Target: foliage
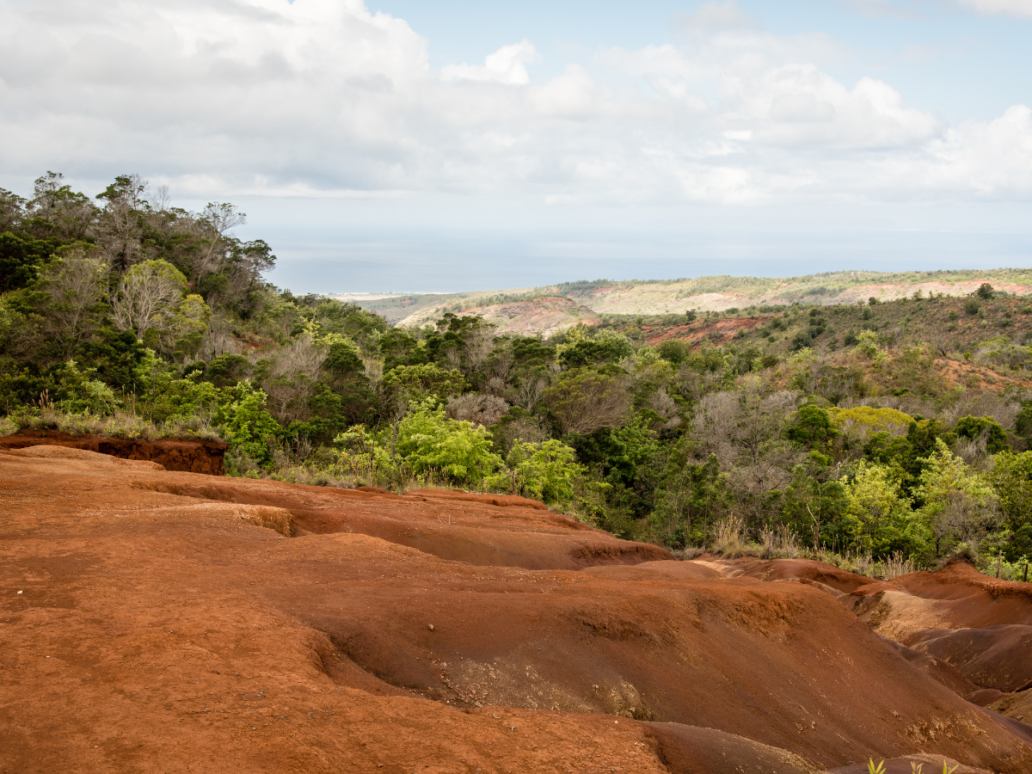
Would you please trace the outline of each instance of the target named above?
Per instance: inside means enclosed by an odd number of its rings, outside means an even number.
[[[630,409],[630,397],[626,388],[624,375],[588,369],[576,369],[567,372],[560,377],[554,386],[547,389],[542,396],[542,401],[548,408],[563,434],[574,434],[588,435],[602,429],[620,426],[625,420]]]
[[[434,363],[412,365],[398,365],[385,374],[383,381],[384,388],[403,402],[423,400],[430,397],[443,398],[460,393],[465,385],[465,379],[459,371],[454,369],[445,369]]]
[[[246,381],[228,390],[225,402],[220,404],[215,415],[215,424],[220,427],[227,441],[240,452],[261,465],[268,464],[271,460],[270,442],[280,434],[281,429],[266,408],[267,397],[262,390]]]
[[[1009,448],[1005,432],[1000,424],[991,417],[986,416],[980,417],[967,416],[958,420],[955,430],[958,436],[972,440],[982,440],[985,444],[986,451],[991,454],[995,454]]]
[[[456,484],[478,485],[501,464],[501,460],[492,450],[492,442],[486,430],[471,423],[447,419],[442,408],[433,408],[433,401],[428,401],[419,405],[400,422],[395,445],[396,453],[418,475],[439,474],[443,479]]]
[[[903,434],[914,420],[912,417],[896,409],[886,407],[858,406],[846,409],[831,407],[828,412],[834,426],[848,433],[854,433],[863,438],[867,438],[876,433],[883,432],[893,435]]]
[[[233,236],[245,216],[231,204],[213,202],[197,213],[171,207],[135,175],[120,175],[95,198],[73,191],[57,173],[45,174],[27,200],[0,191],[0,413],[4,428],[38,426],[155,437],[163,433],[220,434],[232,444],[226,460],[232,473],[333,485],[452,486],[533,496],[619,535],[689,551],[706,546],[764,556],[813,555],[886,577],[964,550],[981,563],[993,551],[1006,574],[1032,551],[1032,406],[1032,311],[1023,300],[990,289],[962,297],[960,287],[984,274],[959,272],[906,273],[893,279],[908,286],[858,305],[842,293],[881,280],[865,271],[776,280],[722,277],[652,283],[579,282],[535,291],[531,295],[567,294],[588,303],[593,291],[619,283],[625,298],[663,293],[668,314],[608,315],[549,337],[502,334],[466,308],[523,298],[460,294],[373,301],[395,320],[418,311],[404,329],[355,304],[279,290],[262,279],[276,261],[270,245]],[[955,298],[917,296],[912,286],[933,281],[955,286]],[[732,293],[739,308],[716,312],[698,299],[705,293]],[[1029,270],[1002,270],[989,275],[997,286],[1032,283]]]
[[[937,438],[935,448],[919,478],[913,493],[922,504],[918,511],[925,530],[934,542],[936,556],[942,555],[945,550],[962,542],[976,546],[996,524],[997,494],[985,478],[972,470],[958,457],[954,455],[942,438]]]
[[[497,488],[503,488],[507,485],[513,493],[536,499],[561,507],[568,504],[574,499],[576,483],[587,475],[587,469],[576,462],[576,451],[558,440],[551,439],[540,443],[515,443],[504,461],[507,469],[501,476],[492,477],[490,484]]]
[[[904,495],[900,482],[901,470],[861,461],[852,481],[844,485],[847,503],[841,529],[856,550],[880,557],[899,552],[909,555],[919,552],[927,542],[926,526],[913,513],[910,500]]]
[[[833,438],[835,434],[828,411],[816,405],[808,404],[798,410],[786,430],[786,437],[809,448],[826,446]]]

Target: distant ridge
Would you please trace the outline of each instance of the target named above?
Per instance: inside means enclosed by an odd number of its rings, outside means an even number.
[[[694,279],[612,281],[607,279],[561,283],[545,287],[446,294],[355,294],[334,296],[385,316],[391,323],[404,327],[419,327],[437,319],[446,312],[479,315],[498,325],[505,332],[554,332],[583,322],[595,315],[637,315],[682,314],[688,311],[724,311],[736,308],[801,304],[829,306],[864,302],[873,297],[883,302],[917,294],[955,296],[969,295],[985,282],[1001,292],[1018,296],[1032,295],[1032,269],[1015,269],[934,271],[890,273],[866,271],[844,271],[780,278],[713,276]],[[574,303],[567,308],[549,301],[547,315],[541,305],[545,299],[565,298]],[[524,314],[548,321],[540,331],[520,317]]]

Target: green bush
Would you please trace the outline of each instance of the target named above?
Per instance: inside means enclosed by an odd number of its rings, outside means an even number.
[[[431,401],[417,406],[399,423],[396,445],[397,453],[417,475],[440,475],[449,482],[460,485],[478,485],[501,465],[502,461],[492,450],[492,440],[486,429],[469,423],[445,418],[443,408],[434,408]]]
[[[266,408],[266,394],[246,381],[226,392],[223,403],[218,406],[215,417],[215,424],[222,429],[224,437],[230,444],[232,449],[245,455],[261,465],[268,465],[271,460],[270,441],[274,441],[280,434],[281,428]]]
[[[1006,434],[1002,426],[991,417],[986,416],[980,417],[967,416],[958,420],[955,430],[959,437],[974,440],[984,437],[986,445],[986,451],[991,454],[995,454],[1008,448]]]
[[[576,481],[587,474],[585,467],[577,463],[575,450],[559,441],[553,439],[538,443],[515,443],[506,458],[506,470],[490,479],[489,484],[494,488],[507,490],[520,495],[540,500],[552,505],[566,505],[574,499]]]

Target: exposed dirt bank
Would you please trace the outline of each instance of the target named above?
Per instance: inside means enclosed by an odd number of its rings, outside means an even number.
[[[19,449],[41,445],[60,446],[91,451],[124,459],[153,461],[168,470],[216,475],[223,475],[223,459],[229,444],[218,440],[196,439],[163,439],[155,441],[106,437],[93,435],[75,436],[48,430],[23,430],[13,435],[0,438],[0,449]]]

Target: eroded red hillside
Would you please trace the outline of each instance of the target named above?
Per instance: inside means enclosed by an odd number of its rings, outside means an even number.
[[[1013,729],[924,674],[820,586],[854,582],[825,574],[811,583],[786,582],[793,575],[729,578],[723,565],[675,562],[655,547],[626,543],[520,500],[423,491],[399,496],[197,476],[73,449],[41,446],[0,455],[0,772],[138,772],[585,772],[817,772],[873,757],[900,758],[917,753],[944,755],[970,766],[1015,774],[1032,770],[1032,750]]]

